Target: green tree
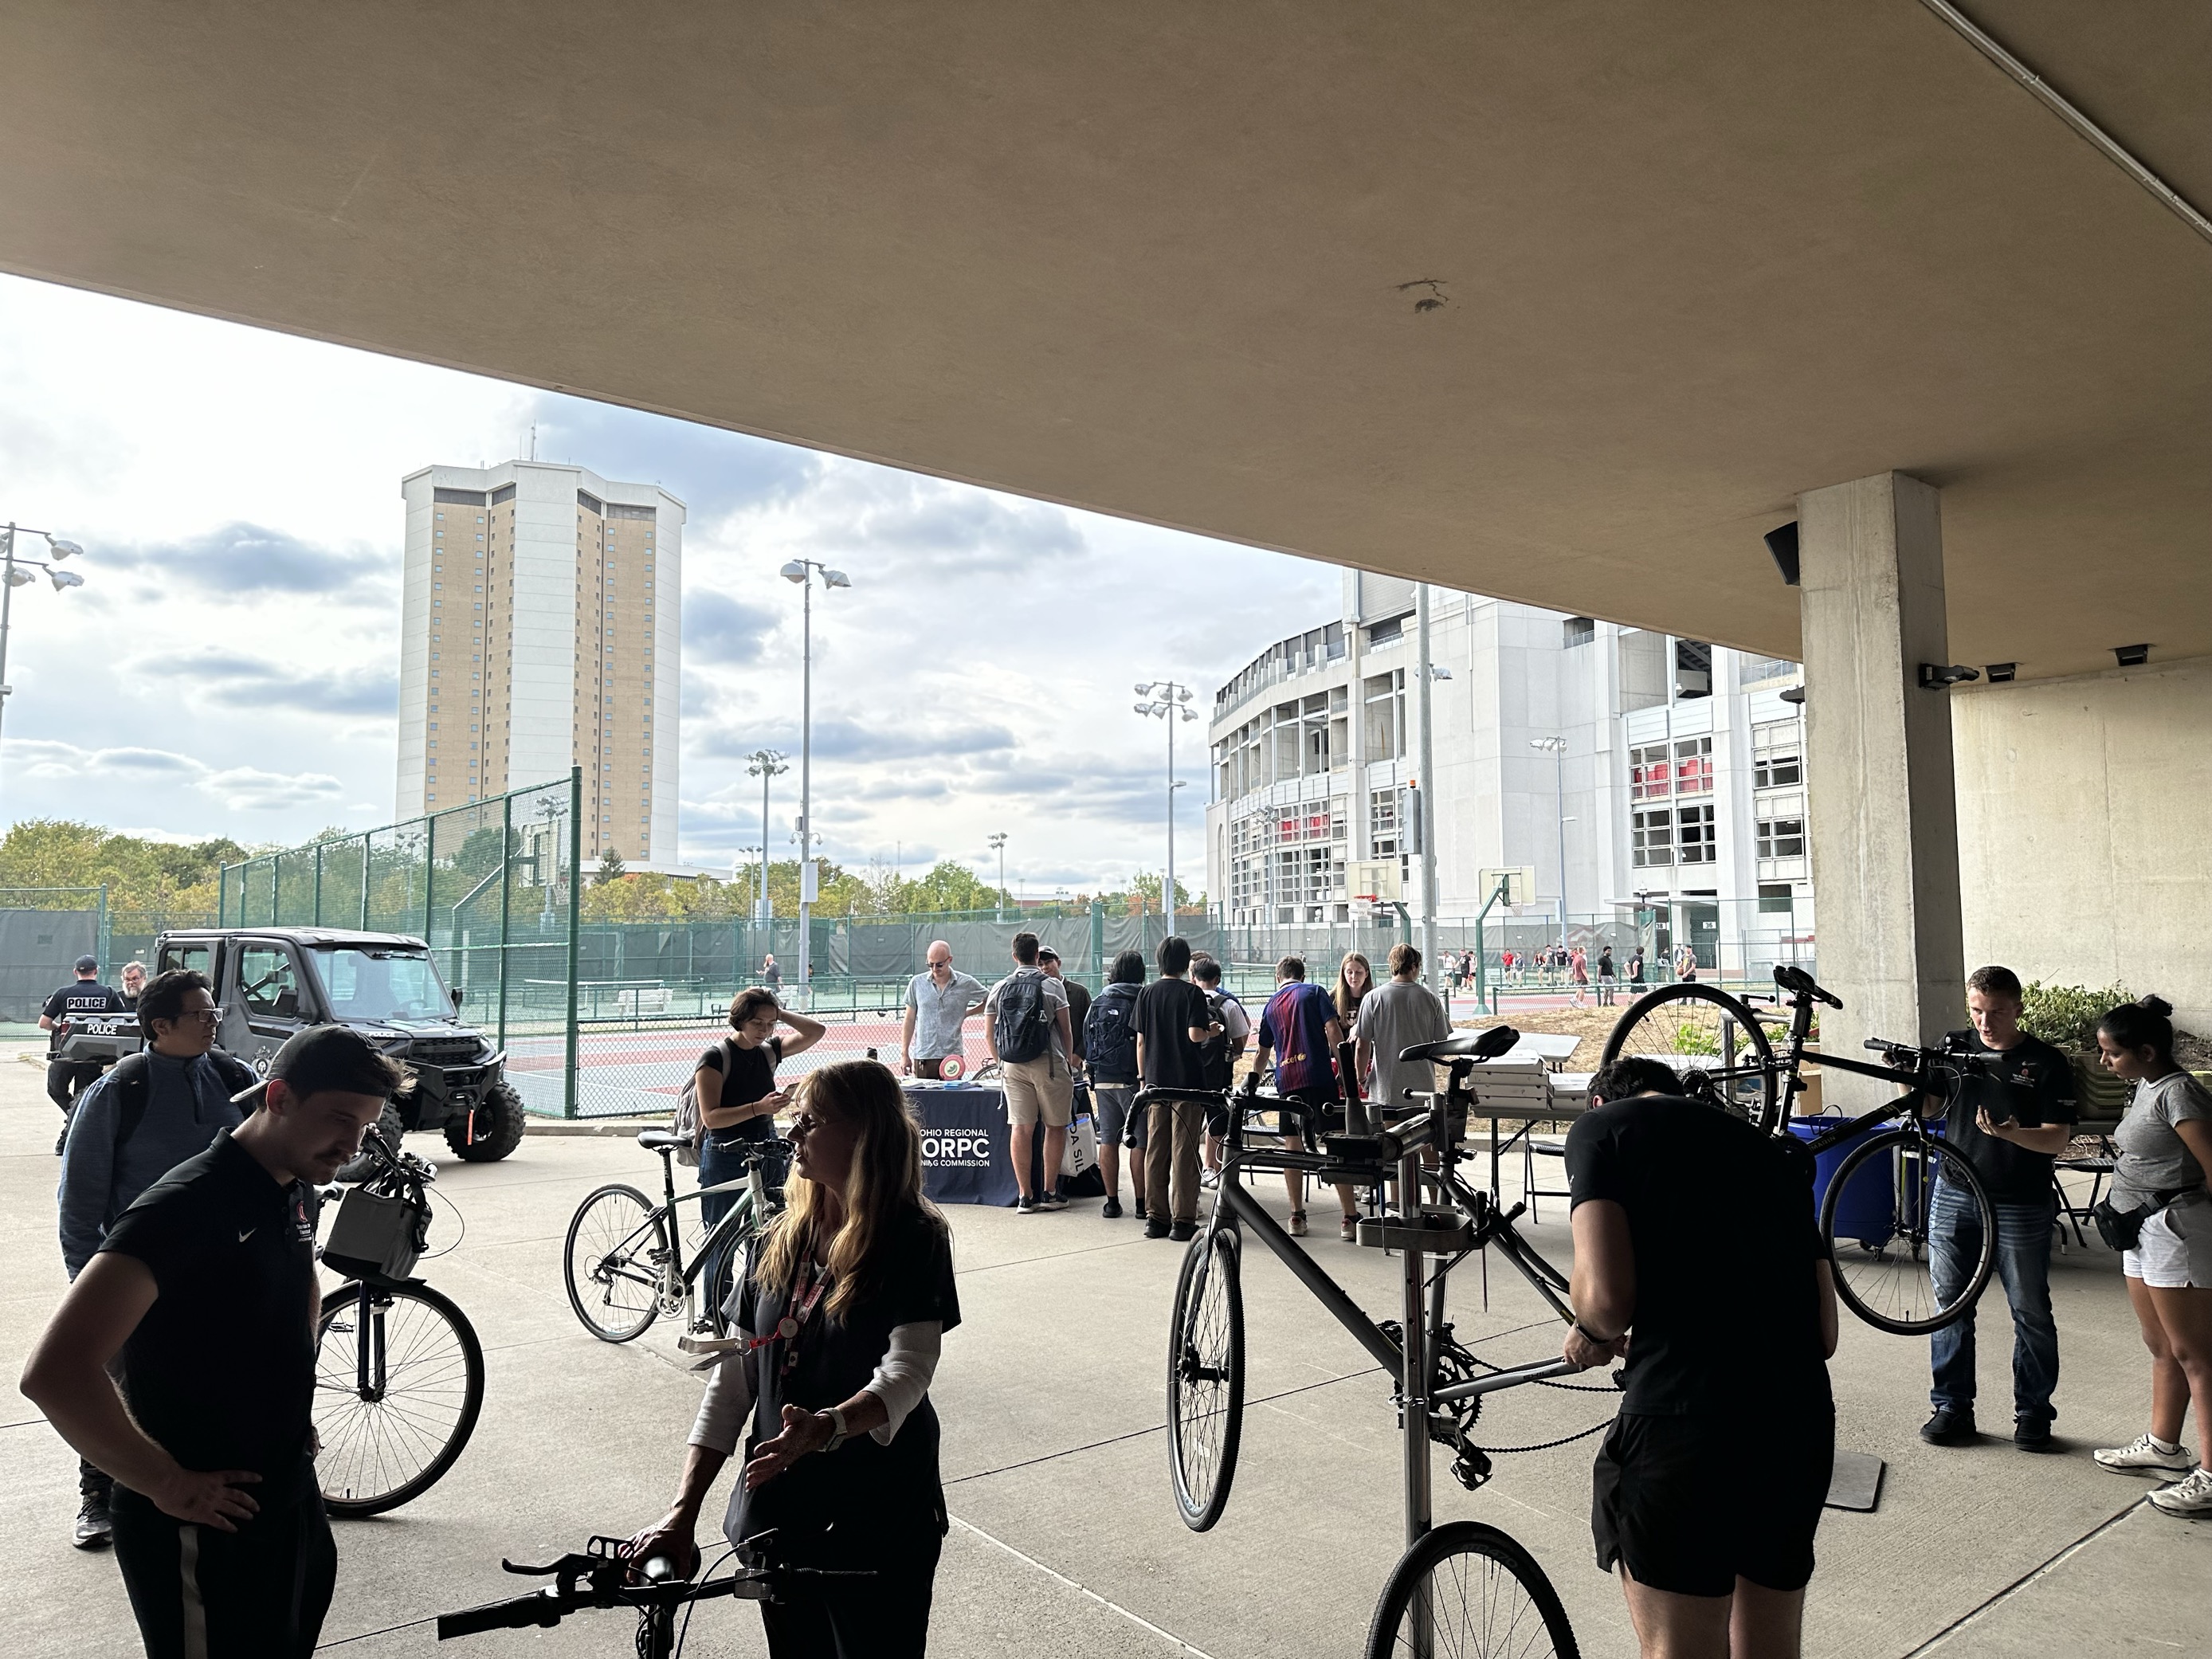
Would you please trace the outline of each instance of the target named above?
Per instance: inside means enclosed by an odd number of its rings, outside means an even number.
[[[602,886],[623,879],[626,873],[625,866],[618,851],[611,846],[604,854],[592,882],[593,886]]]

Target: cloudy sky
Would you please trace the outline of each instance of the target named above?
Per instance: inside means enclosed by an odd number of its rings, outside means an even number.
[[[1133,682],[1171,676],[1195,687],[1199,701],[1267,644],[1334,614],[1335,569],[584,401],[21,280],[0,276],[0,515],[81,541],[84,587],[58,593],[43,580],[15,592],[0,821],[65,816],[161,836],[292,843],[329,824],[366,830],[392,816],[403,474],[432,462],[487,465],[524,453],[534,422],[541,459],[577,461],[611,478],[659,483],[686,501],[681,855],[713,866],[758,840],[759,794],[740,757],[763,745],[798,751],[799,592],[774,573],[799,552],[847,569],[854,589],[817,598],[814,746],[817,817],[830,856],[852,865],[957,859],[986,872],[988,836],[1008,833],[1008,883],[1033,893],[1111,885],[1164,859],[1164,732],[1132,711]],[[1179,727],[1178,874],[1202,885],[1203,721]],[[775,850],[788,857],[796,774],[775,809]]]

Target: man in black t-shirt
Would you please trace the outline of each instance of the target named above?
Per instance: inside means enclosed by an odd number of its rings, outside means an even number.
[[[1144,987],[1136,1006],[1138,1062],[1142,1086],[1195,1091],[1207,1087],[1200,1046],[1213,1035],[1215,1025],[1203,992],[1186,976],[1193,957],[1188,940],[1171,935],[1161,942],[1157,958],[1162,977]],[[1195,1235],[1205,1109],[1199,1102],[1152,1102],[1146,1145],[1147,1237],[1187,1240]]]
[[[1590,1083],[1591,1107],[1567,1135],[1575,1257],[1570,1297],[1577,1316],[1562,1352],[1579,1369],[1626,1355],[1626,1397],[1594,1467],[1593,1530],[1601,1571],[1617,1571],[1644,1653],[1729,1652],[1733,1624],[1739,1653],[1796,1654],[1815,1532],[1832,1473],[1834,1417],[1826,1364],[1837,1341],[1833,1287],[1814,1218],[1810,1154],[1713,1108],[1670,1095],[1680,1085],[1656,1060],[1627,1059],[1604,1069]],[[1737,1402],[1748,1395],[1778,1403],[1786,1428],[1747,1445]]]
[[[97,957],[87,954],[76,959],[74,981],[54,991],[43,1006],[38,1024],[41,1030],[51,1031],[70,1017],[128,1012],[130,1008],[121,995],[99,980]],[[47,1067],[47,1092],[64,1115],[64,1126],[54,1149],[58,1157],[65,1146],[70,1120],[78,1099],[102,1075],[104,1067],[99,1064],[52,1060]]]
[[[2022,987],[2011,969],[1995,965],[1978,968],[1968,979],[1971,1049],[2002,1057],[2004,1076],[1966,1070],[1946,1111],[1944,1137],[1970,1161],[1996,1212],[1996,1268],[2013,1317],[2014,1443],[2024,1451],[2052,1450],[2053,1395],[2059,1376],[2058,1342],[2049,1288],[2056,1154],[2064,1152],[2078,1115],[2071,1064],[2059,1050],[2021,1031]],[[1972,1308],[1931,1337],[1932,1413],[1921,1433],[1931,1444],[1961,1445],[1977,1441],[1975,1312]],[[1945,1301],[1959,1294],[1983,1248],[1975,1206],[1948,1182],[1938,1180],[1931,1203],[1929,1250],[1933,1289]]]
[[[268,1077],[238,1097],[252,1115],[148,1188],[109,1227],[100,1250],[75,1280],[27,1364],[21,1387],[76,1450],[115,1479],[112,1512],[117,1558],[149,1659],[221,1654],[305,1659],[313,1651],[334,1584],[336,1554],[313,1468],[313,1410],[320,1291],[315,1265],[316,1188],[353,1157],[406,1073],[355,1030],[327,1025],[295,1034],[272,1059]],[[120,1395],[107,1369],[120,1358]]]

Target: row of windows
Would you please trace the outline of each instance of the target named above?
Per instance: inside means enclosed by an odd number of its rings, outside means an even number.
[[[1631,814],[1631,859],[1636,868],[1716,863],[1717,849],[1712,805],[1638,811]],[[1801,814],[1758,817],[1754,823],[1756,856],[1762,860],[1802,859],[1806,852],[1804,822]]]
[[[1633,801],[1712,793],[1714,784],[1711,737],[1703,736],[1665,743],[1632,747],[1629,750],[1631,798]]]

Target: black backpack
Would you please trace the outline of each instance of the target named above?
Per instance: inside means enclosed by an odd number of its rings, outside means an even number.
[[[149,1064],[144,1049],[121,1059],[106,1075],[102,1086],[118,1092],[116,1145],[119,1146],[132,1138],[142,1121],[150,1096]],[[208,1055],[232,1095],[242,1091],[260,1080],[254,1070],[238,1058],[218,1048],[209,1049]]]
[[[1086,1020],[1085,1039],[1086,1062],[1093,1077],[1109,1079],[1135,1079],[1138,1076],[1136,1049],[1136,1006],[1140,988],[1126,982],[1107,985],[1093,1003]]]
[[[1016,1064],[1034,1060],[1049,1051],[1056,1009],[1043,989],[1048,977],[1039,969],[1021,969],[1012,974],[999,990],[994,1033],[998,1056],[1003,1063]]]

